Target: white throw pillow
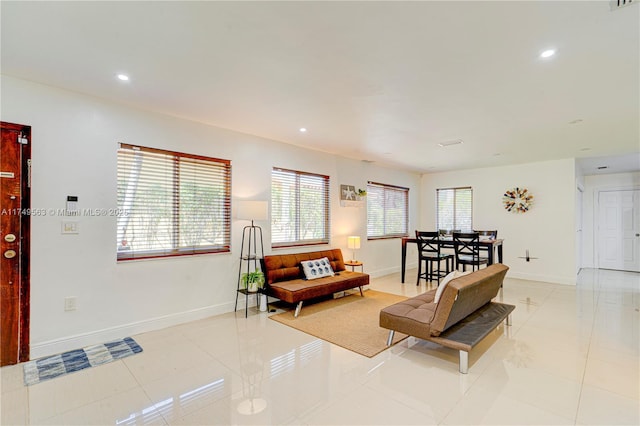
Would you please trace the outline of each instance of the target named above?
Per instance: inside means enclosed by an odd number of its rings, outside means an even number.
[[[328,276],[333,276],[335,275],[330,262],[326,256],[324,258],[306,261],[301,261],[301,266],[302,264],[304,274],[307,280],[310,280]]]
[[[471,273],[471,271],[462,272],[455,270],[450,273],[443,278],[440,283],[435,294],[433,303],[438,303],[443,292],[447,284],[452,280],[459,277],[467,275]]]

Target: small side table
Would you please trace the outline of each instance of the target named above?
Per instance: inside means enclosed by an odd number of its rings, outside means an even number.
[[[350,266],[352,271],[356,270],[355,269],[355,267],[359,267],[361,268],[361,272],[365,272],[363,270],[363,262],[357,261],[347,261],[343,263],[347,266]]]

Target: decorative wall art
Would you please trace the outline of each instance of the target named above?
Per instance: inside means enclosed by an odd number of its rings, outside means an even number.
[[[515,213],[523,213],[527,212],[532,207],[533,201],[534,196],[525,188],[516,187],[505,191],[503,197],[503,201],[504,207],[507,211]]]
[[[340,185],[340,198],[341,200],[345,200],[356,201],[357,199],[357,193],[355,189],[355,186],[351,185]]]
[[[342,207],[363,207],[366,195],[366,191],[361,189],[356,189],[354,185],[340,185],[340,202]]]

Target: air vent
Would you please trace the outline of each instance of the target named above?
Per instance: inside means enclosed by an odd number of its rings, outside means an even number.
[[[464,140],[460,139],[456,139],[458,140],[453,140],[440,143],[437,144],[441,147],[445,147],[462,144]]]
[[[613,10],[617,10],[623,7],[631,5],[635,1],[633,0],[612,0],[610,3],[611,8],[612,12]],[[638,3],[638,1],[635,2]]]

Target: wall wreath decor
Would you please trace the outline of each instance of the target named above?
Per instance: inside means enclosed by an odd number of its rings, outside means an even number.
[[[507,211],[515,213],[524,213],[528,211],[533,203],[533,195],[525,188],[514,187],[516,188],[506,190],[503,196],[503,201],[504,207]]]

